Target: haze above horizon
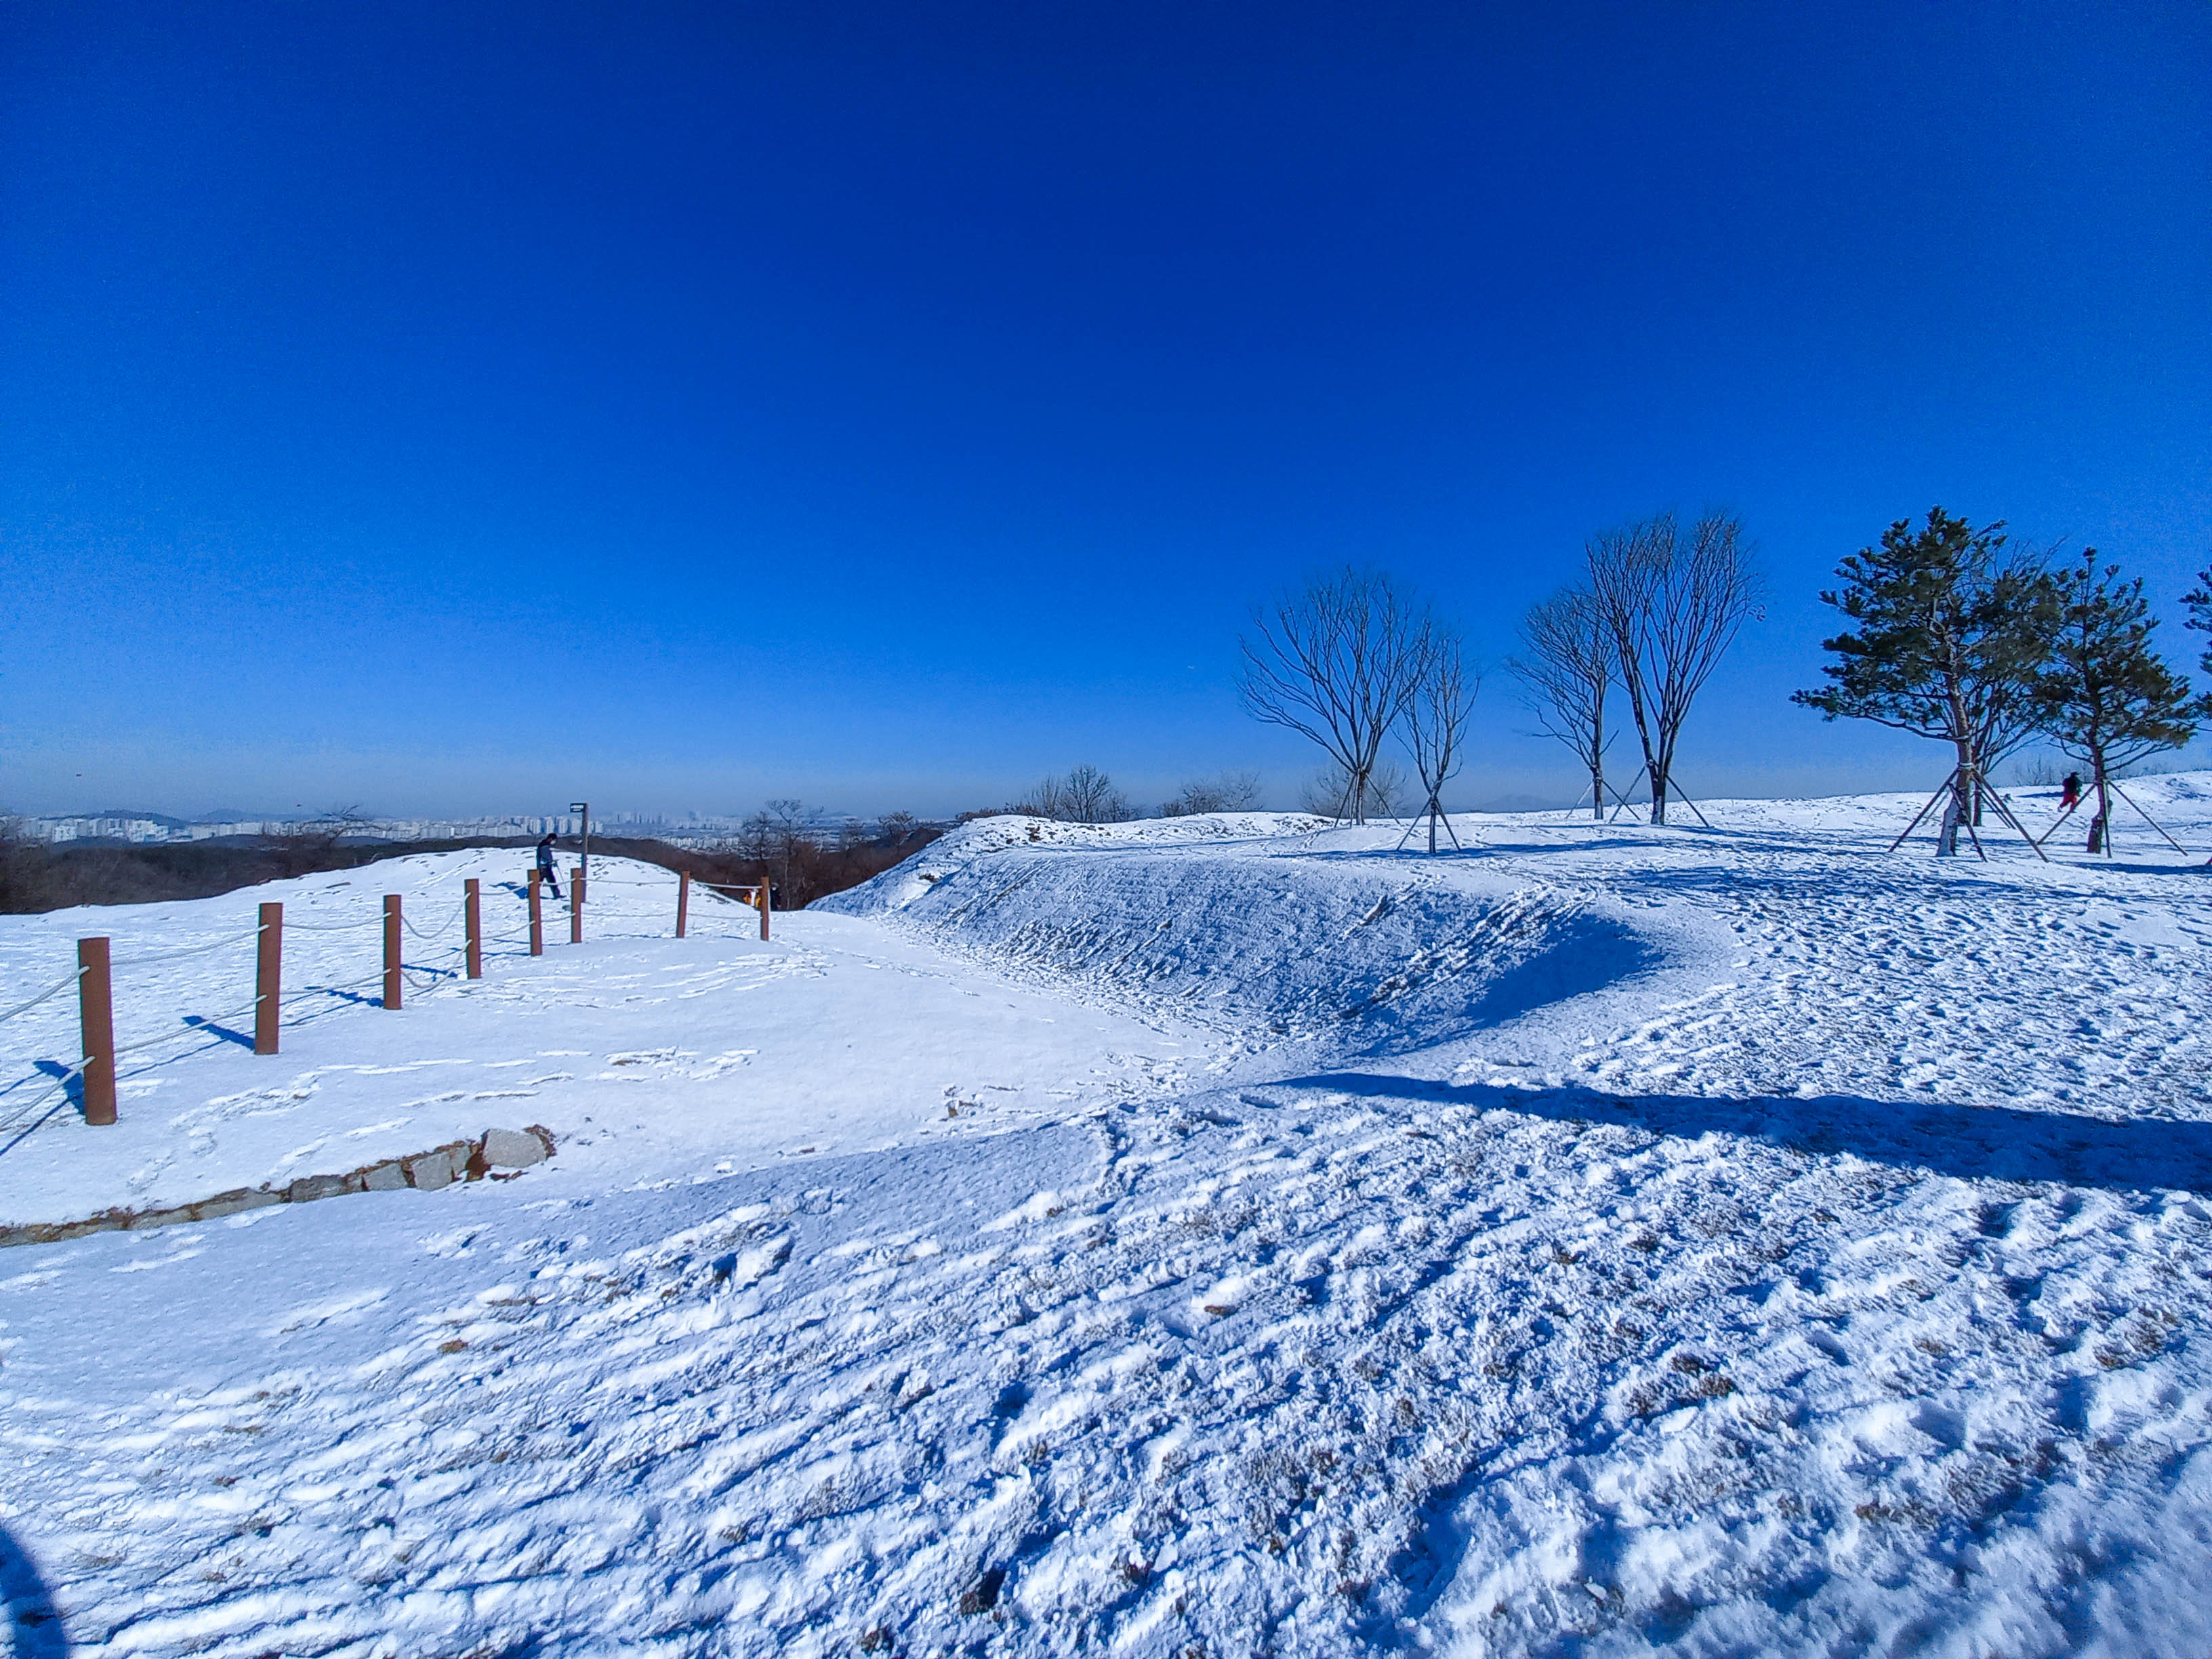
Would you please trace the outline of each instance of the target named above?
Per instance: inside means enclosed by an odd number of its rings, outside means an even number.
[[[1572,574],[1587,533],[1664,507],[1730,507],[1759,544],[1771,597],[1690,722],[1679,779],[1700,797],[1935,787],[1947,762],[1912,738],[1828,724],[1786,700],[1818,679],[1836,561],[1933,505],[2117,560],[2158,597],[2168,656],[2194,668],[2177,602],[2212,547],[2212,15],[2197,5],[1668,7],[948,6],[153,8],[30,3],[0,11],[0,809],[64,813],[122,799],[185,817],[240,799],[429,816],[556,810],[572,798],[642,811],[744,811],[774,795],[866,814],[995,805],[1047,772],[1094,763],[1144,802],[1221,768],[1256,768],[1286,806],[1318,757],[1236,708],[1235,641],[1251,605],[1318,568],[1376,563],[1429,593],[1492,663],[1457,801],[1572,798],[1578,780],[1498,672],[1521,611]]]

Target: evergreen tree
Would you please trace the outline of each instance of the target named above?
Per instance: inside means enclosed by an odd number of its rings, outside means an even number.
[[[2185,624],[2187,629],[2212,635],[2212,568],[2197,573],[2198,586],[2184,596],[2184,602],[2191,614]],[[2199,670],[2212,676],[2212,643],[2209,643],[2199,659]],[[2197,713],[2203,718],[2212,718],[2212,690],[2209,690],[2197,707]]]
[[[2187,681],[2172,672],[2150,643],[2157,624],[2142,594],[2142,580],[2122,584],[2117,565],[2098,569],[2093,547],[2063,583],[2059,627],[2050,666],[2036,681],[2035,697],[2039,726],[2064,753],[2091,768],[2098,809],[2087,839],[2087,851],[2110,853],[2109,777],[2113,772],[2154,753],[2185,746],[2195,734],[2197,709]]]
[[[1939,838],[1939,854],[1954,850],[1957,824],[1972,819],[1986,771],[2036,730],[2034,687],[2049,660],[2058,612],[2057,586],[2034,554],[2008,550],[2001,522],[1978,529],[1936,507],[1917,532],[1907,520],[1893,523],[1877,547],[1863,549],[1838,565],[1842,587],[1820,596],[1856,627],[1823,642],[1837,660],[1823,667],[1830,686],[1795,693],[1792,701],[1827,716],[1861,719],[1950,743],[1954,750],[1954,798]]]

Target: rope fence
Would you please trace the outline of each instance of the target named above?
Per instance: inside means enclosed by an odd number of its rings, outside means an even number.
[[[461,905],[428,929],[404,915],[402,895],[384,895],[380,915],[349,922],[291,922],[295,933],[340,934],[382,928],[382,964],[377,972],[340,983],[301,986],[288,994],[283,989],[283,938],[287,926],[282,903],[263,902],[257,927],[179,951],[138,957],[112,958],[108,936],[79,939],[77,969],[0,1015],[0,1024],[25,1014],[76,987],[79,998],[80,1055],[27,1101],[0,1104],[0,1142],[3,1152],[54,1115],[52,1106],[27,1127],[19,1127],[33,1110],[76,1085],[86,1124],[102,1127],[116,1122],[116,1061],[126,1056],[222,1031],[223,1024],[252,1015],[256,1054],[276,1054],[286,1011],[312,1000],[342,997],[380,983],[380,1007],[398,1012],[410,989],[419,994],[459,981],[481,979],[486,945],[513,945],[526,939],[529,956],[544,954],[543,870],[532,870],[520,890],[528,908],[526,922],[489,936],[483,927],[481,878],[467,878]],[[240,1006],[212,1015],[185,1014],[179,1027],[118,1044],[114,1037],[113,970],[161,967],[234,949],[249,939],[258,944],[254,997]],[[581,867],[573,871],[567,898],[572,944],[583,941],[587,886],[600,884],[666,891],[665,884],[632,878],[590,878]],[[774,894],[769,884],[701,880],[720,900],[734,892],[758,913],[761,939],[769,939]],[[674,937],[687,937],[692,874],[678,872]],[[448,940],[426,961],[404,959],[404,935],[434,944]]]
[[[64,977],[25,1002],[0,1014],[0,1023],[3,1023],[33,1009],[77,984],[82,972],[82,969]]]

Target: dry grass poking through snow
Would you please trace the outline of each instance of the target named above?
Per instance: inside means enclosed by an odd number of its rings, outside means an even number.
[[[331,1231],[298,1218],[26,1252],[0,1301],[0,1522],[34,1531],[74,1639],[95,1654],[1338,1654],[1429,1648],[1469,1654],[2191,1654],[2212,1650],[2212,1367],[2208,1367],[2212,1112],[2201,1078],[2212,901],[2193,875],[2010,862],[1946,869],[1874,857],[1846,805],[1745,809],[1733,834],[1646,836],[1509,823],[1466,860],[1393,859],[1384,837],[1282,825],[1130,827],[1036,842],[971,826],[851,903],[958,1008],[1012,1007],[1011,980],[1107,1000],[1200,1046],[1188,1062],[1099,1061],[1017,1133],[956,1139],[998,1097],[957,1089],[943,1138],[621,1183],[461,1194],[441,1223],[366,1200]],[[180,1306],[228,1292],[252,1313],[266,1356],[181,1354],[129,1381],[67,1364],[58,1309],[88,1285],[143,1310],[154,1285]],[[777,997],[830,996],[861,931],[818,939],[819,979],[776,979]]]

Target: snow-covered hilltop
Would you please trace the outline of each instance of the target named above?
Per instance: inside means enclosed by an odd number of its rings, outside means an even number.
[[[66,998],[0,1026],[0,1221],[59,1220],[118,1202],[173,1200],[513,1122],[545,1125],[561,1150],[513,1179],[358,1195],[0,1254],[0,1528],[78,1651],[94,1653],[2199,1653],[2212,1636],[2196,1580],[2212,1558],[2212,1108],[2205,1064],[2212,778],[2191,773],[2127,786],[2193,856],[2122,817],[2117,860],[1984,833],[1989,861],[1883,851],[1917,799],[1705,803],[1711,830],[1529,816],[1455,819],[1463,853],[1397,852],[1398,831],[1258,812],[1087,829],[1000,817],[966,824],[879,879],[751,937],[750,912],[694,894],[694,938],[676,941],[665,872],[601,860],[585,946],[495,955],[481,982],[424,979],[402,1011],[313,995],[270,1060],[214,1030],[127,1066],[118,1127],[8,1115],[71,1047]],[[118,957],[168,958],[117,983],[125,1036],[244,1001],[224,939],[271,896],[303,920],[299,985],[343,981],[349,926],[392,890],[434,932],[463,875],[480,875],[510,931],[514,854],[464,853],[184,904],[0,920],[0,1001],[12,1007],[62,973],[78,933],[112,932]],[[2051,822],[2048,792],[2013,792],[2032,828]]]

